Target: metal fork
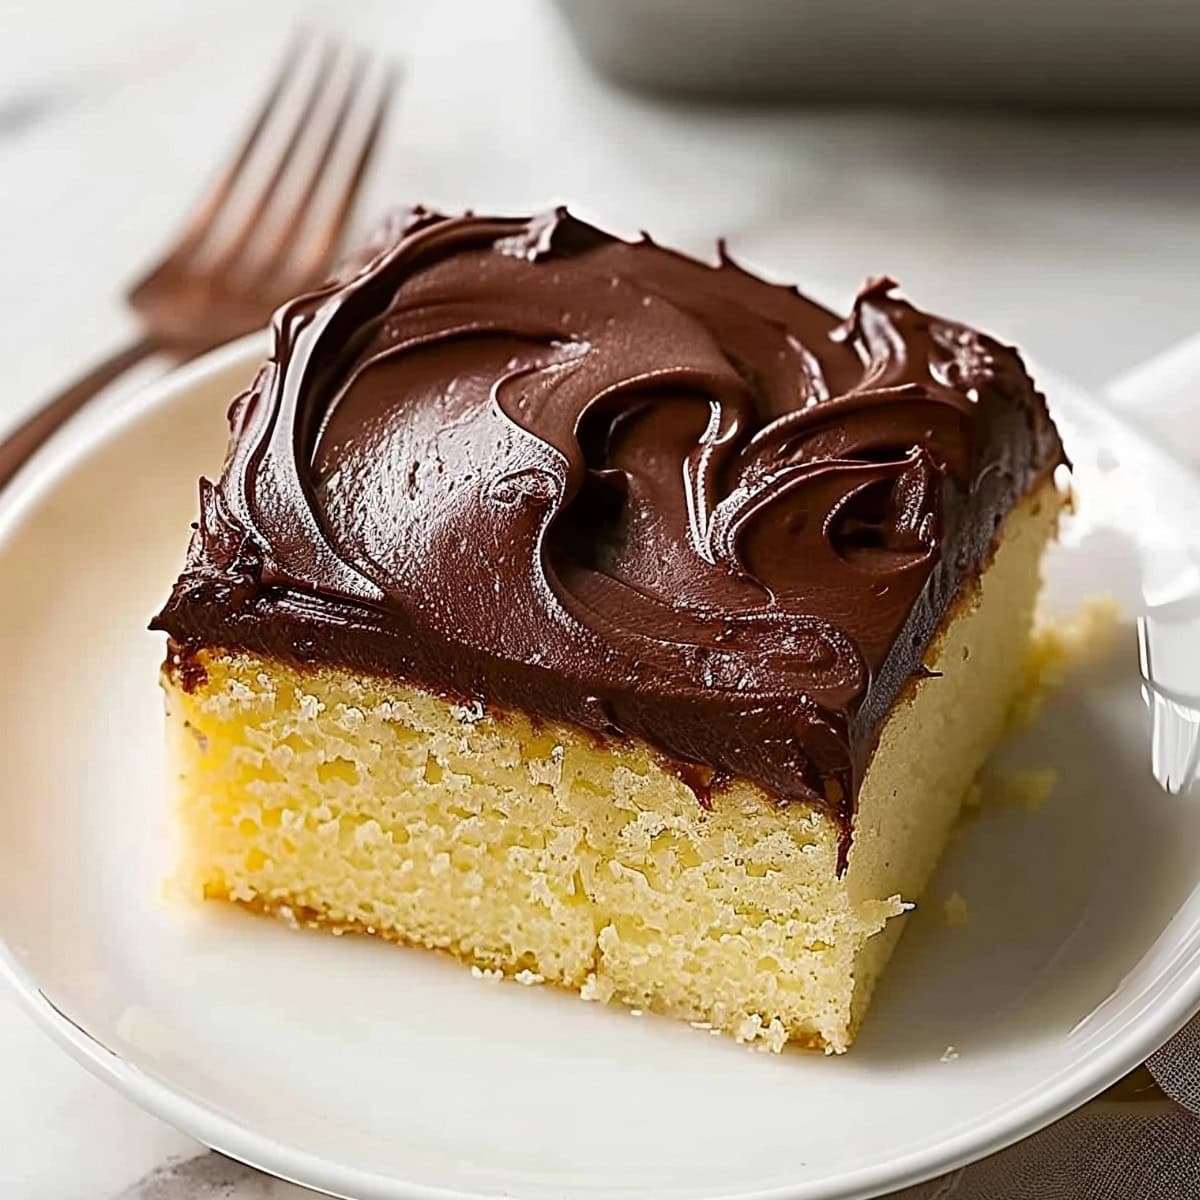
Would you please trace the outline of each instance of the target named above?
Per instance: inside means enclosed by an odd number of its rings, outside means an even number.
[[[150,354],[166,351],[182,361],[265,325],[273,310],[292,296],[322,281],[331,265],[377,143],[395,84],[393,71],[318,35],[298,34],[235,153],[191,213],[173,246],[126,294],[142,325],[142,334],[49,401],[0,442],[0,488],[51,434],[108,384]]]

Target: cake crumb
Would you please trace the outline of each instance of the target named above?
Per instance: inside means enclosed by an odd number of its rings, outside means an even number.
[[[958,1060],[960,1056],[958,1049],[952,1045],[948,1045],[945,1049],[940,1057],[941,1062],[946,1063]]]
[[[482,968],[477,965],[471,965],[471,977],[482,980],[497,981],[504,979],[504,973],[502,969],[498,968]]]
[[[961,927],[969,923],[970,917],[968,905],[964,897],[957,891],[953,891],[943,903],[943,911],[945,923],[950,926]]]
[[[778,1017],[774,1017],[760,1034],[760,1042],[757,1048],[762,1052],[779,1054],[788,1040],[787,1033]]]
[[[760,1014],[755,1013],[745,1015],[737,1026],[734,1032],[735,1039],[740,1043],[751,1043],[756,1039],[763,1022]]]
[[[580,990],[580,996],[583,1000],[591,1002],[606,1003],[612,998],[614,987],[611,981],[606,978],[600,978],[594,973],[589,973]]]
[[[1074,614],[1035,627],[1027,650],[1024,678],[1009,713],[1008,722],[1010,730],[1021,730],[1037,719],[1045,703],[1062,685],[1069,671],[1091,664],[1103,658],[1115,645],[1121,608],[1112,597],[1094,596],[1085,600]]]
[[[982,777],[983,798],[986,803],[1023,808],[1027,811],[1034,812],[1040,809],[1052,794],[1057,783],[1059,773],[1051,768],[1035,769],[996,769],[986,770]]]
[[[514,980],[519,984],[526,987],[538,985],[545,982],[544,976],[538,973],[528,969],[524,969],[513,976]]]
[[[765,1024],[761,1013],[746,1014],[734,1029],[734,1036],[736,1041],[766,1053],[780,1053],[788,1040],[787,1032],[777,1015]],[[719,1032],[717,1029],[709,1032]]]
[[[1058,772],[1052,768],[1011,769],[986,764],[965,796],[959,818],[951,829],[948,840],[952,843],[960,840],[967,826],[975,820],[985,806],[1020,808],[1031,813],[1038,811],[1052,795],[1058,780]]]

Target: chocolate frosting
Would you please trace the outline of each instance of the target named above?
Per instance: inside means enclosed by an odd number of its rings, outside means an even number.
[[[714,266],[641,242],[622,242],[560,211],[531,219],[447,216],[419,209],[400,215],[341,278],[277,312],[273,356],[231,411],[232,445],[219,483],[201,482],[201,514],[183,573],[154,627],[171,634],[177,667],[200,647],[221,647],[396,676],[437,690],[652,743],[703,793],[726,777],[748,777],[779,799],[824,803],[848,831],[856,791],[880,725],[961,586],[983,567],[1005,513],[1064,458],[1055,430],[1015,351],[973,330],[926,314],[896,296],[889,280],[868,283],[845,321],[795,291],[751,276],[724,254]]]

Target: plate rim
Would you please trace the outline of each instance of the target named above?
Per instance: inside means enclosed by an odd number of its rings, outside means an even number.
[[[864,1200],[925,1181],[996,1152],[1035,1133],[1087,1102],[1144,1060],[1185,1024],[1200,1004],[1200,930],[1193,930],[1173,951],[1156,976],[1123,1006],[1141,1007],[1119,1030],[1098,1030],[1080,1045],[1081,1060],[1032,1090],[1012,1098],[973,1127],[890,1160],[850,1170],[832,1182],[818,1180],[721,1193],[720,1200]],[[495,1194],[403,1181],[394,1175],[367,1171],[258,1132],[201,1098],[128,1061],[56,1006],[0,935],[0,979],[37,1026],[87,1070],[145,1110],[212,1149],[279,1178],[345,1200],[494,1200]],[[67,474],[147,413],[174,402],[221,373],[243,364],[249,371],[264,358],[265,330],[232,341],[134,390],[117,404],[80,413],[33,454],[0,496],[0,562],[9,536],[40,498]],[[1034,367],[1040,390],[1069,397],[1074,405],[1185,476],[1187,469],[1088,393],[1051,372]],[[1149,1006],[1146,995],[1154,987],[1170,987],[1167,997]]]

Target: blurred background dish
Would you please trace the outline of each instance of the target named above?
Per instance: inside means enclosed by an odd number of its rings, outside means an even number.
[[[843,307],[868,275],[887,271],[934,310],[956,313],[1093,388],[1195,331],[1195,264],[1200,261],[1200,123],[1187,119],[912,111],[895,104],[766,106],[633,94],[585,67],[552,0],[439,0],[362,0],[350,6],[326,0],[210,0],[202,6],[175,0],[97,6],[82,0],[0,6],[0,221],[8,297],[0,341],[6,349],[6,416],[25,410],[119,344],[131,332],[118,289],[174,233],[180,215],[227,152],[230,135],[253,109],[299,15],[403,67],[402,85],[360,205],[358,233],[389,205],[417,200],[453,208],[467,198],[494,211],[522,211],[566,201],[596,223],[632,234],[644,222],[666,243],[706,255],[722,233],[736,258],[790,280],[834,307]],[[754,14],[756,0],[730,0],[730,11]],[[1111,79],[1116,104],[1123,94],[1122,76]],[[880,21],[902,4],[880,2]]]
[[[580,49],[599,69],[621,83],[649,90],[709,97],[919,105],[1059,107],[1106,110],[1197,109],[1196,69],[1200,47],[1200,6],[1185,0],[963,0],[683,0],[556,0]]]

